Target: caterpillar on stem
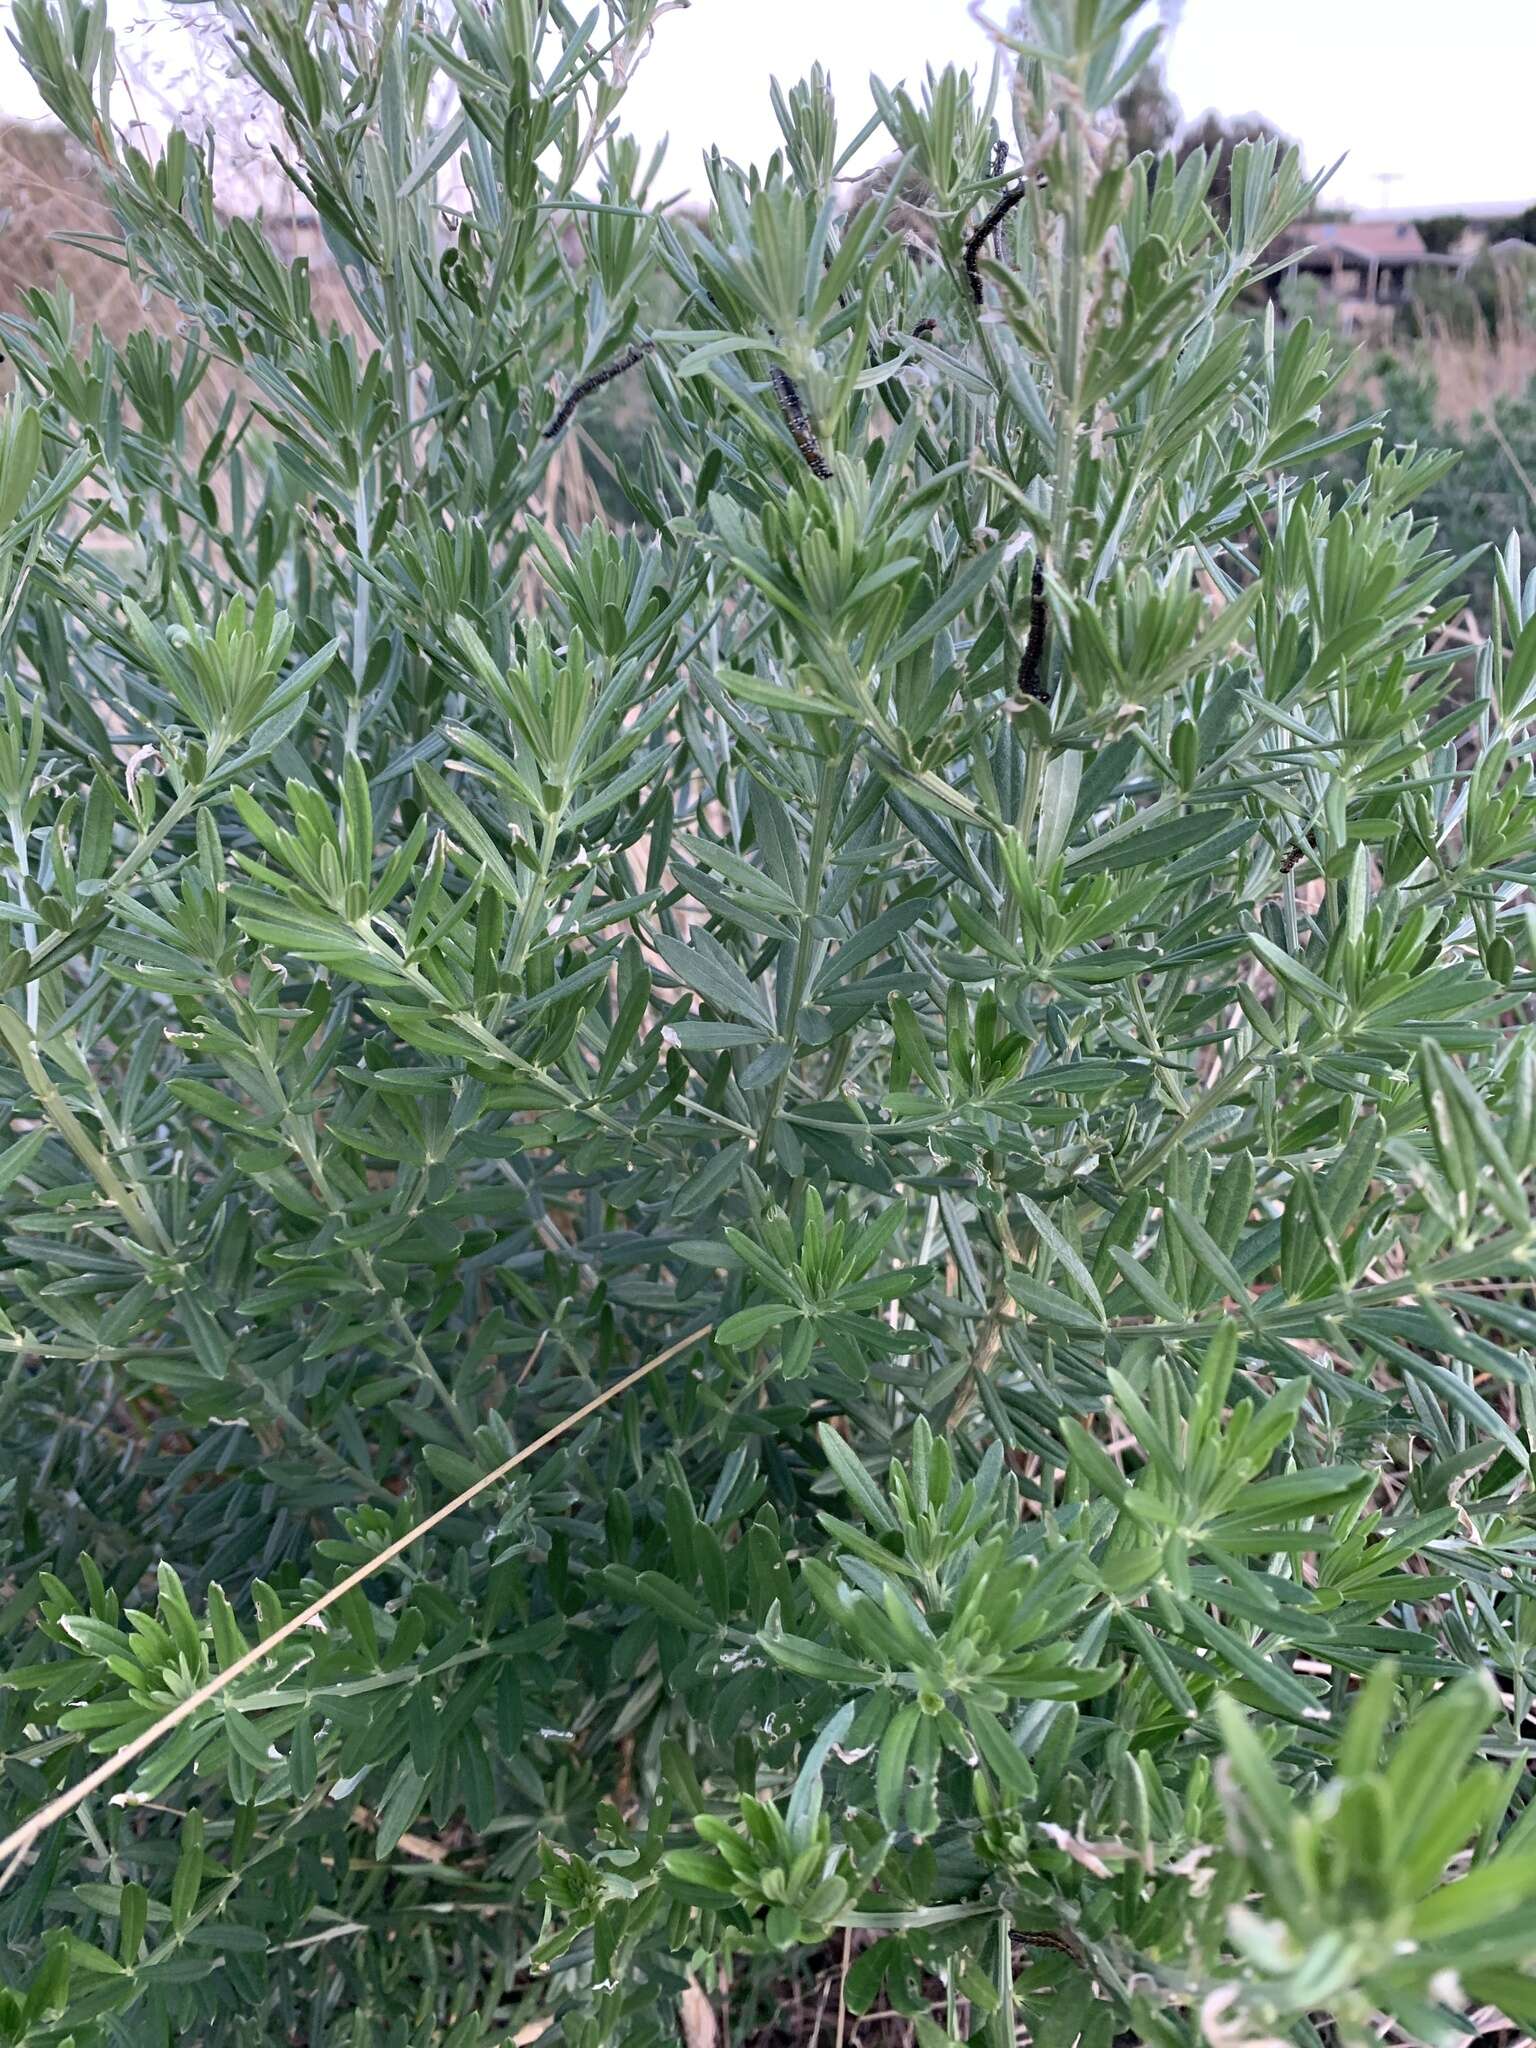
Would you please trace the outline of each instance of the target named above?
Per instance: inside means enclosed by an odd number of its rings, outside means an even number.
[[[1016,696],[1019,700],[1029,699],[1042,703],[1049,703],[1050,697],[1042,676],[1048,637],[1049,615],[1044,593],[1044,570],[1042,558],[1037,554],[1032,571],[1029,628],[1017,675]]]
[[[984,304],[984,291],[979,266],[979,256],[984,243],[1025,195],[1028,186],[1022,181],[1003,193],[965,243],[963,265],[975,305],[979,307]]]
[[[1009,150],[1007,143],[1000,138],[993,143],[990,165],[990,177],[994,180],[1000,178],[1007,165]],[[1005,253],[1000,230],[994,227],[992,238],[992,254],[1000,261],[1004,260]]]
[[[808,419],[799,391],[789,376],[775,364],[769,371],[772,388],[790,433],[807,467],[818,477],[824,480],[830,479],[833,474]]]
[[[655,348],[652,342],[646,341],[633,344],[611,364],[581,380],[569,390],[550,424],[543,430],[542,439],[552,440],[558,436],[584,399],[641,362]]]

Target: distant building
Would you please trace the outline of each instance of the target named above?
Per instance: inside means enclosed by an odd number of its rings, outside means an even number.
[[[1281,240],[1275,251],[1282,263],[1281,278],[1314,277],[1338,304],[1344,325],[1386,324],[1398,306],[1411,295],[1415,275],[1433,268],[1459,274],[1467,259],[1454,254],[1438,255],[1429,251],[1417,226],[1409,219],[1357,219],[1341,221],[1310,221],[1297,224]]]

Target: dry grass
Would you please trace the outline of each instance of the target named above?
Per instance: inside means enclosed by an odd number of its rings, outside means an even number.
[[[1419,339],[1388,338],[1374,349],[1367,340],[1358,355],[1357,386],[1376,397],[1371,367],[1384,347],[1414,372],[1432,378],[1436,394],[1436,416],[1441,425],[1461,436],[1479,419],[1490,421],[1498,404],[1522,396],[1536,379],[1536,300],[1530,267],[1511,264],[1502,273],[1491,330],[1479,320],[1472,335],[1455,331],[1447,318],[1432,311],[1424,316],[1427,332]]]
[[[1536,377],[1536,329],[1524,324],[1502,323],[1499,335],[1470,342],[1442,334],[1406,349],[1409,359],[1432,373],[1436,381],[1439,417],[1445,422],[1465,430],[1476,416],[1490,416],[1496,403],[1522,394]]]
[[[18,313],[23,289],[70,290],[109,335],[125,334],[145,321],[140,296],[124,270],[62,238],[110,233],[112,220],[83,152],[59,129],[38,123],[15,121],[0,125],[0,178],[5,202],[0,219],[0,313]]]

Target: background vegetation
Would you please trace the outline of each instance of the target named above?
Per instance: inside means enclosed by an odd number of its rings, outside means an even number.
[[[220,13],[327,263],[216,203],[211,146],[178,132],[151,158],[119,129],[103,0],[17,0],[16,36],[47,104],[93,166],[94,246],[145,300],[143,323],[109,335],[62,291],[34,290],[4,324],[15,387],[0,430],[1,903],[1,1526],[0,2039],[54,2044],[615,2042],[1327,2044],[1517,2039],[1536,2026],[1530,1465],[1533,1412],[1536,573],[1435,527],[1451,466],[1363,417],[1329,333],[1255,308],[1269,248],[1317,194],[1275,139],[1134,156],[1113,110],[1152,55],[1129,0],[1039,0],[992,97],[951,71],[841,117],[821,75],[775,90],[783,147],[765,167],[711,158],[706,219],[661,216],[619,110],[657,0],[319,11],[304,0],[234,0]],[[846,205],[850,155],[878,130],[893,160]]]

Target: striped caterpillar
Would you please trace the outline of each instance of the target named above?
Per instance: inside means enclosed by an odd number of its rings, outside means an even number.
[[[912,331],[914,338],[923,339],[936,332],[938,324],[936,318],[929,316],[918,321]]]
[[[833,471],[827,463],[807,416],[798,389],[787,374],[776,365],[769,370],[772,387],[790,433],[807,467],[818,477],[825,480],[832,477]]]
[[[611,364],[581,380],[570,389],[550,424],[543,431],[542,439],[553,440],[558,436],[583,400],[608,383],[638,364],[653,350],[654,344],[648,341],[633,344]]]
[[[1299,840],[1293,843],[1281,861],[1279,871],[1281,875],[1288,875],[1299,865],[1308,850],[1302,841]]]
[[[1049,616],[1044,594],[1044,571],[1042,558],[1037,554],[1033,568],[1031,583],[1030,617],[1027,637],[1017,675],[1016,697],[1049,704],[1049,693],[1042,678],[1047,642]]]
[[[1082,1963],[1082,1954],[1077,1945],[1062,1935],[1053,1931],[1014,1929],[1013,1936],[1022,1946],[1051,1950],[1064,1954],[1076,1962]]]
[[[984,304],[984,292],[979,266],[979,255],[986,240],[1025,196],[1027,184],[1022,181],[1004,192],[970,236],[965,244],[963,265],[975,304],[979,307]]]

